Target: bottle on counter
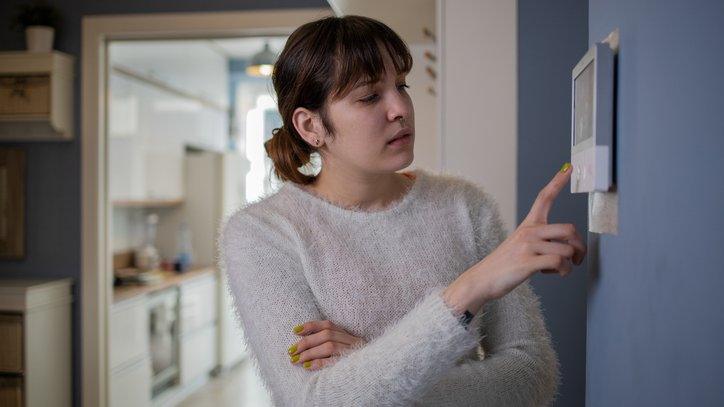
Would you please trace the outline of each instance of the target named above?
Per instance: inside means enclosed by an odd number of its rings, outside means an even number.
[[[160,256],[155,244],[157,223],[159,219],[157,214],[153,213],[146,217],[144,240],[143,244],[137,249],[135,255],[136,267],[143,271],[157,270],[160,265]]]
[[[179,229],[177,237],[177,254],[174,263],[174,269],[178,272],[185,272],[191,267],[193,259],[192,238],[190,229],[186,221],[182,221],[179,226]]]

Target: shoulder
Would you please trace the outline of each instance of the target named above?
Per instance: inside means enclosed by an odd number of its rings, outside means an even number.
[[[484,186],[466,176],[447,172],[436,173],[425,170],[419,170],[425,174],[427,181],[429,195],[440,197],[438,199],[452,200],[463,205],[472,211],[478,212],[498,212],[498,203],[491,194],[486,190]]]
[[[290,241],[292,233],[289,214],[295,212],[289,208],[290,203],[286,196],[284,188],[265,195],[253,201],[247,202],[232,212],[221,221],[217,233],[217,237],[220,246],[234,245],[237,249],[241,246],[254,246],[263,243],[273,244],[276,246],[285,245]]]

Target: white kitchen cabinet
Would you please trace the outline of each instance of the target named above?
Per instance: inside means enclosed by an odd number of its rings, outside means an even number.
[[[162,201],[179,201],[184,199],[184,156],[183,145],[168,145],[164,149],[154,150],[146,147],[143,140],[137,137],[111,137],[109,141],[110,161],[109,159],[110,199],[117,205],[126,205],[145,202],[151,203]]]
[[[181,201],[184,197],[184,144],[178,140],[173,118],[158,117],[153,111],[155,93],[122,78],[110,77],[109,125],[108,140],[109,170],[109,193],[111,201],[118,206],[150,204],[161,202]]]
[[[147,201],[151,206],[163,201],[176,201],[184,199],[184,153],[186,146],[216,151],[223,151],[227,146],[228,123],[228,63],[226,58],[208,46],[208,42],[133,42],[114,42],[110,48],[108,127],[110,166],[110,198],[117,203],[138,206]],[[188,59],[191,52],[195,58]]]
[[[182,386],[188,385],[197,380],[205,381],[209,373],[216,367],[217,341],[216,323],[191,332],[181,335],[181,339],[180,348],[181,352],[180,359],[180,382]]]
[[[148,303],[146,295],[140,295],[114,304],[111,310],[110,325],[110,351],[109,360],[111,377],[110,396],[111,407],[134,406],[148,406],[151,402],[151,394],[152,378],[149,345]]]
[[[222,281],[219,292],[220,307],[219,316],[219,363],[223,369],[229,369],[248,355],[248,351],[244,341],[242,328],[236,318],[233,306],[233,300],[228,290],[228,280],[225,275],[221,275]]]
[[[182,387],[196,381],[206,381],[208,374],[217,366],[217,337],[218,333],[217,314],[217,288],[218,280],[215,273],[209,273],[197,278],[179,284],[180,294],[180,382]]]
[[[152,391],[151,386],[152,380],[151,363],[149,357],[144,357],[111,373],[110,394],[110,407],[125,407],[129,406],[138,407],[146,407],[151,405],[151,401],[150,396]]]
[[[40,279],[0,279],[0,371],[4,372],[0,379],[0,406],[37,407],[51,406],[66,407],[71,405],[71,327],[72,279],[67,278],[58,280]]]
[[[180,333],[184,334],[192,332],[211,324],[215,324],[217,319],[216,298],[216,290],[217,278],[215,273],[209,273],[191,280],[181,283],[179,287],[180,291]]]
[[[109,49],[110,68],[109,73],[109,137],[131,136],[140,138],[144,147],[160,149],[175,145],[186,145],[213,151],[221,151],[226,148],[229,116],[229,76],[228,59],[205,41],[134,41],[128,42],[120,41],[112,43]]]
[[[117,368],[121,365],[130,361],[149,355],[148,332],[148,319],[147,300],[145,296],[139,296],[114,304],[112,308],[110,328],[110,354],[109,361],[111,369]]]

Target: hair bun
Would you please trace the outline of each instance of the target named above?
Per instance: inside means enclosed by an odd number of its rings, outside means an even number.
[[[299,168],[307,164],[310,160],[311,148],[303,141],[299,141],[283,126],[271,130],[272,137],[264,143],[264,147],[269,157],[274,164],[273,170],[279,180],[286,181],[290,181],[301,184],[307,184],[313,181],[314,178],[300,172]]]

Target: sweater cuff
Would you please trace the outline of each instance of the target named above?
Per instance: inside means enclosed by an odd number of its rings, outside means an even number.
[[[468,322],[461,325],[466,326],[468,330],[477,331],[481,324],[481,320],[485,314],[486,307],[484,305],[477,313],[472,315],[472,319]],[[465,312],[461,312],[457,311],[454,307],[446,302],[443,297],[444,290],[448,287],[446,286],[435,287],[433,291],[438,293],[442,300],[446,308],[459,320],[465,319]],[[470,314],[469,312],[466,313]]]
[[[467,325],[462,324],[460,320],[463,314],[455,310],[455,308],[447,303],[443,297],[443,293],[447,286],[439,286],[432,289],[434,301],[434,307],[442,310],[449,324],[451,329],[455,330],[457,334],[465,344],[466,349],[476,348],[479,344],[481,339],[480,330],[481,321],[484,314],[485,307],[475,314]]]

